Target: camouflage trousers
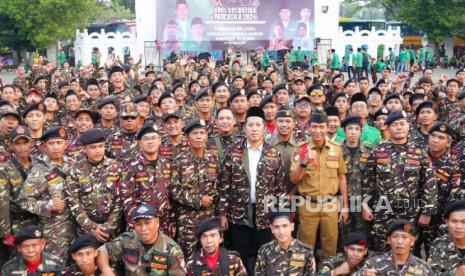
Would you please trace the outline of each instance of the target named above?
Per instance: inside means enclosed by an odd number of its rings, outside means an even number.
[[[200,223],[205,219],[214,216],[214,209],[209,207],[209,210],[200,210],[202,211],[194,210],[182,210],[179,212],[177,228],[177,238],[176,240],[181,247],[183,252],[186,257],[191,255],[195,248],[197,244],[197,238],[195,234],[197,228]]]
[[[438,237],[448,233],[447,227],[443,218],[443,212],[439,212],[433,216],[431,220],[430,225],[426,227],[418,227],[418,236],[415,242],[413,252],[415,256],[421,258],[421,248],[423,244],[426,255],[428,256],[430,251],[431,243]]]
[[[47,218],[46,220],[40,221],[40,225],[43,230],[43,234],[46,240],[45,251],[62,259],[67,261],[68,255],[68,250],[71,243],[76,237],[76,227],[74,223],[71,219],[63,221],[57,221],[52,218]]]

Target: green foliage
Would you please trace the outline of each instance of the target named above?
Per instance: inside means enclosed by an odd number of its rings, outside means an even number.
[[[133,12],[128,8],[123,5],[119,4],[116,2],[112,2],[111,4],[102,7],[95,20],[98,22],[102,23],[106,23],[112,20],[133,20],[135,17]]]

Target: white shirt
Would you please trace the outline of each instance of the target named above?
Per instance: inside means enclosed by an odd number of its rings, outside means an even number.
[[[258,149],[252,149],[248,142],[247,143],[247,150],[249,163],[250,183],[251,188],[250,189],[250,193],[251,201],[252,203],[256,203],[256,188],[257,170],[258,164],[262,153],[263,147],[263,143],[260,145]]]

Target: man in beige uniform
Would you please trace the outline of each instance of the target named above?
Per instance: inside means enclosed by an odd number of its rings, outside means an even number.
[[[331,256],[336,255],[337,251],[338,227],[338,221],[347,222],[348,218],[348,209],[347,186],[345,175],[346,169],[343,157],[341,145],[326,138],[326,133],[328,129],[328,121],[326,115],[319,112],[314,112],[310,119],[310,123],[309,128],[312,139],[306,142],[299,144],[293,154],[290,177],[291,181],[296,184],[299,194],[306,198],[305,205],[299,206],[298,212],[300,221],[299,232],[301,240],[314,248],[318,229],[320,229],[320,235],[322,251],[322,259],[325,260]],[[342,199],[343,209],[340,208],[337,198],[338,192]]]

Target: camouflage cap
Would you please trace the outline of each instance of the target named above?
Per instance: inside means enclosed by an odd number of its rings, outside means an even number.
[[[11,142],[15,142],[17,140],[21,138],[25,138],[29,140],[31,140],[32,139],[31,132],[27,127],[20,125],[19,126],[11,130],[9,136]]]
[[[120,113],[119,111],[120,117],[137,117],[138,115],[137,108],[135,104],[131,102],[127,102],[125,103],[120,105]]]

